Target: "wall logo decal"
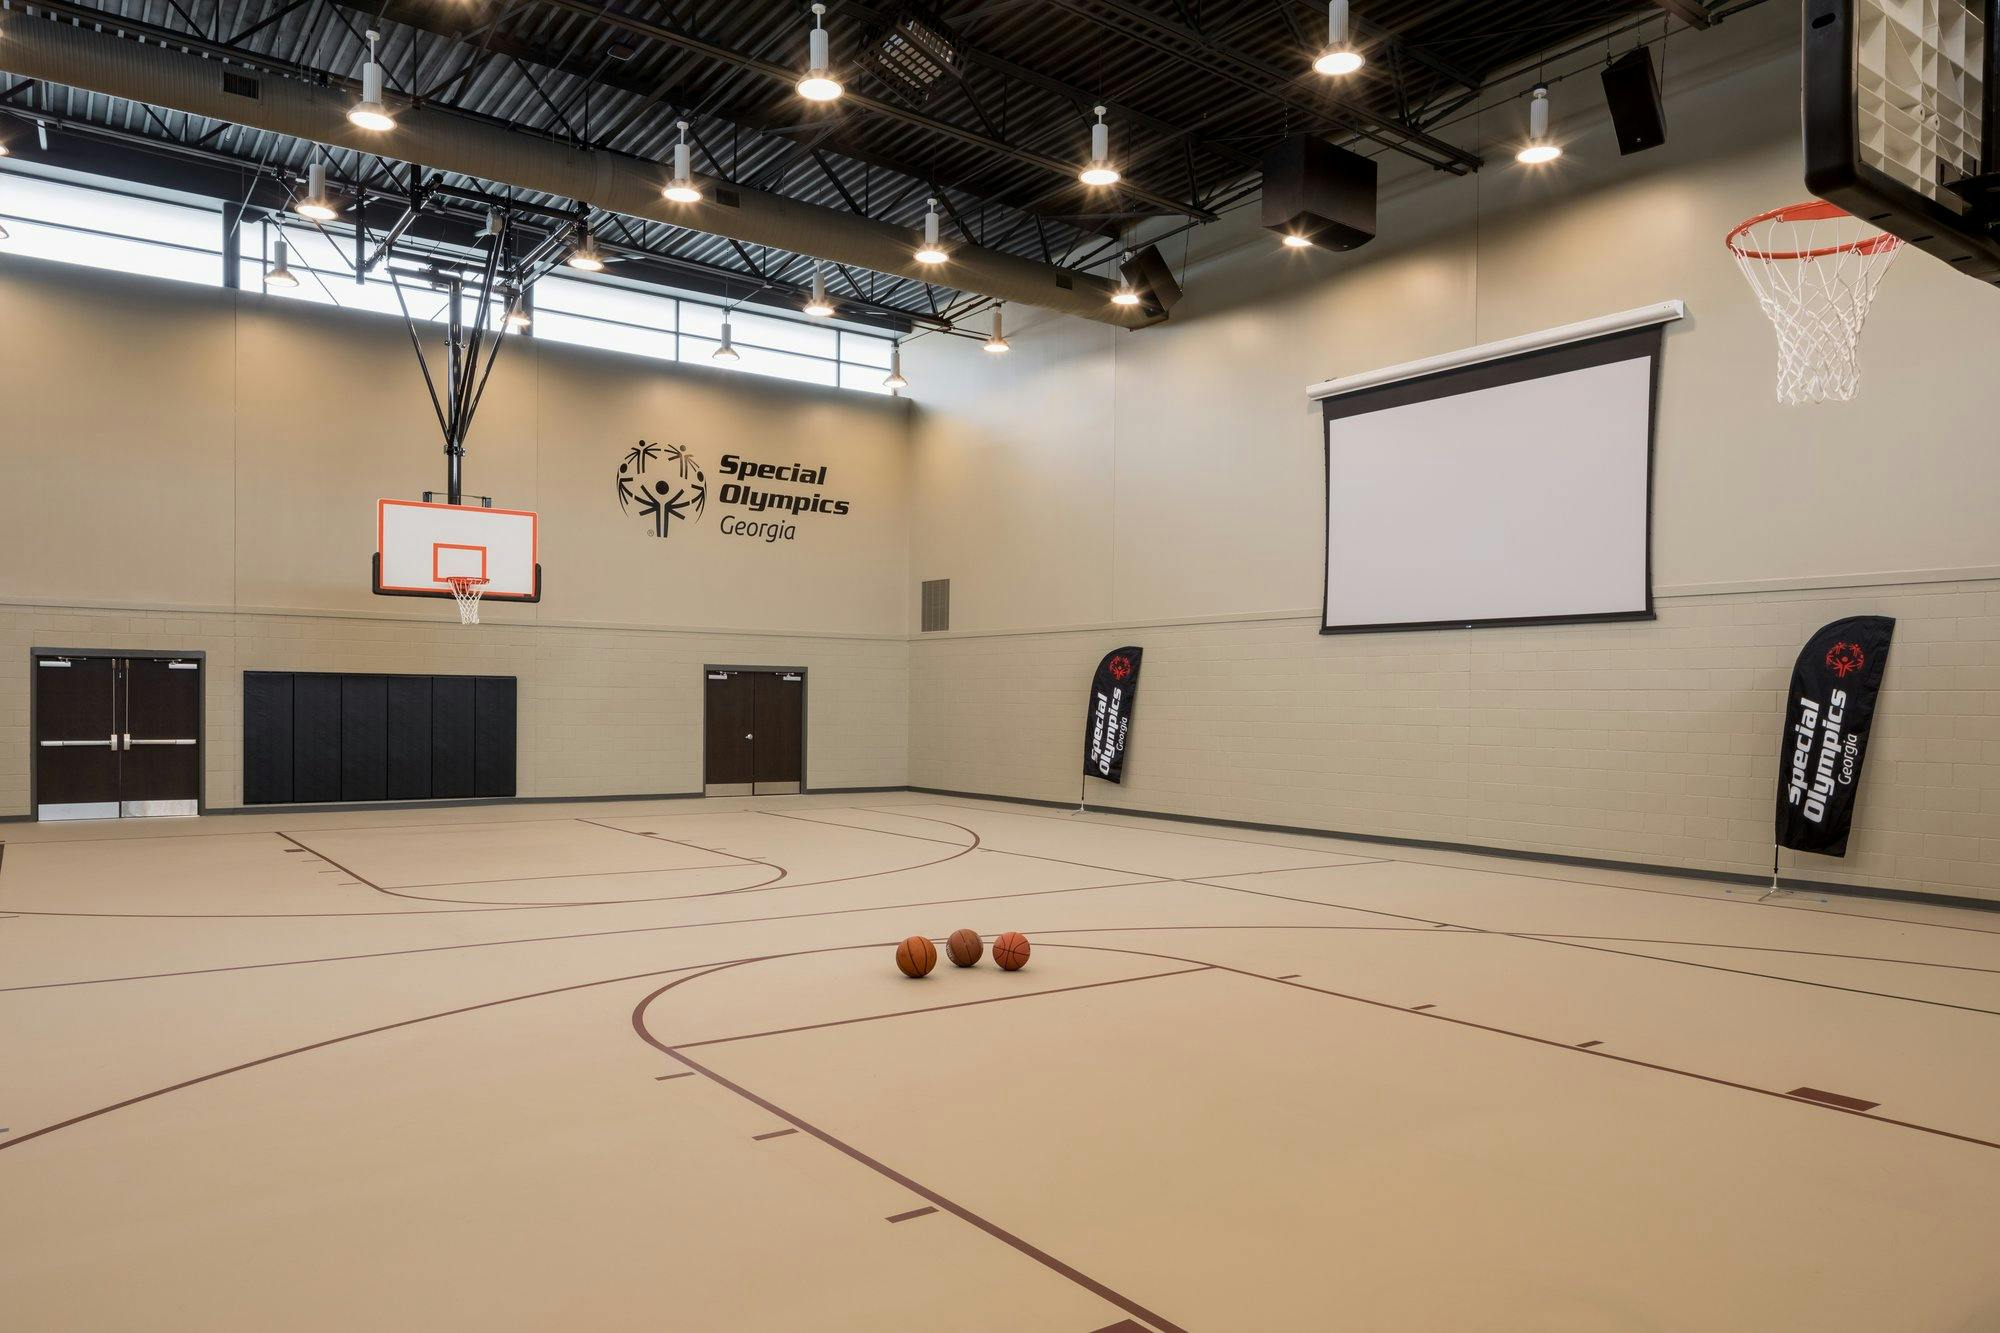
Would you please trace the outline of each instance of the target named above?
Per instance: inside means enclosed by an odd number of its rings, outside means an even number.
[[[698,520],[706,510],[708,492],[705,475],[695,458],[683,446],[654,444],[642,440],[625,454],[617,470],[618,499],[622,512],[645,518],[652,526],[655,537],[669,537],[673,523]]]
[[[1107,670],[1114,679],[1121,682],[1125,680],[1132,674],[1134,667],[1132,659],[1121,654],[1111,657],[1107,664]]]
[[[1827,652],[1825,658],[1826,665],[1839,677],[1843,678],[1865,666],[1867,659],[1861,647],[1856,644],[1844,641],[1835,643]]]

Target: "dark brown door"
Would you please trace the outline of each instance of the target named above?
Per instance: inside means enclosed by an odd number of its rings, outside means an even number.
[[[776,794],[800,791],[802,779],[804,677],[799,673],[755,673],[754,681],[752,782],[755,794]]]
[[[200,735],[201,671],[199,662],[191,659],[135,658],[122,660],[119,784],[120,813],[127,815],[190,815],[197,814],[201,779]]]
[[[749,795],[753,785],[754,681],[753,673],[713,670],[706,673],[705,702],[705,747],[704,790],[711,795]]]
[[[67,657],[47,655],[35,659],[35,795],[38,817],[47,820],[116,817],[119,812],[118,770],[120,756],[116,704],[117,660],[106,657]]]

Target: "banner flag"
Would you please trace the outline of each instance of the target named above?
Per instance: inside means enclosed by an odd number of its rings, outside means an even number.
[[[1776,808],[1776,841],[1780,846],[1838,857],[1845,855],[1869,729],[1883,675],[1895,621],[1884,616],[1859,616],[1840,619],[1819,629],[1802,649],[1792,673],[1785,720]]]
[[[1083,773],[1120,784],[1125,754],[1128,742],[1143,649],[1130,646],[1113,650],[1102,659],[1093,677],[1090,704],[1085,726],[1086,750]]]

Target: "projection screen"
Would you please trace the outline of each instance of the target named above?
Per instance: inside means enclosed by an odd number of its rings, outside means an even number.
[[[1399,377],[1390,371],[1320,386],[1326,427],[1326,555],[1323,633],[1644,618],[1653,616],[1650,559],[1650,484],[1654,405],[1662,332],[1659,320],[1644,326]]]

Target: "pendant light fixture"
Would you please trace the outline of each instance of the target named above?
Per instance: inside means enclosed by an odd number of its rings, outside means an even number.
[[[883,382],[884,386],[893,391],[907,388],[909,382],[902,372],[900,357],[900,339],[892,343],[891,358],[889,373]]]
[[[1539,165],[1554,161],[1562,155],[1562,148],[1549,137],[1549,118],[1548,87],[1543,83],[1532,90],[1529,111],[1529,141],[1517,152],[1517,162],[1528,165]]]
[[[605,271],[606,263],[601,253],[597,248],[589,228],[585,226],[581,231],[579,244],[571,252],[565,262],[567,266],[583,272],[596,273]]]
[[[1313,61],[1313,69],[1322,75],[1343,76],[1357,72],[1365,63],[1365,59],[1353,46],[1350,34],[1349,0],[1328,0],[1328,44]]]
[[[734,363],[740,361],[740,355],[733,345],[731,324],[728,312],[725,312],[722,323],[720,345],[711,353],[711,360],[720,363]]]
[[[691,173],[691,146],[688,139],[689,121],[678,121],[679,139],[674,147],[673,166],[674,175],[662,190],[667,201],[684,204],[699,203],[703,196]]]
[[[829,56],[829,39],[822,21],[827,7],[822,2],[811,5],[815,25],[809,32],[809,53],[808,70],[796,85],[798,93],[809,101],[830,102],[838,99],[844,91],[842,84],[831,76]]]
[[[1003,333],[1002,303],[996,303],[993,308],[992,333],[982,346],[985,353],[998,355],[1007,353],[1011,348]]]
[[[1314,243],[1310,237],[1301,233],[1289,232],[1282,235],[1282,243],[1287,247],[1297,249],[1312,248]]]
[[[274,243],[274,257],[263,276],[263,285],[267,288],[289,289],[299,287],[299,281],[288,267],[289,249],[287,242],[281,237]]]
[[[1130,262],[1131,256],[1129,251],[1122,256],[1120,281],[1110,298],[1112,304],[1123,307],[1131,307],[1139,305],[1142,299],[1125,268]]]
[[[813,279],[810,297],[803,308],[804,313],[815,318],[828,318],[834,314],[834,308],[827,294],[823,264],[815,262],[813,269]]]
[[[940,243],[940,217],[937,200],[933,198],[928,201],[928,208],[924,220],[922,241],[914,252],[914,257],[920,264],[933,265],[945,263],[949,256]]]
[[[1100,187],[1118,184],[1121,174],[1111,161],[1108,150],[1108,127],[1104,120],[1106,109],[1102,104],[1093,108],[1097,119],[1091,128],[1091,159],[1079,173],[1080,182],[1090,186]]]
[[[348,120],[357,127],[374,132],[385,132],[395,129],[397,122],[383,101],[384,71],[377,58],[380,33],[370,29],[366,34],[370,54],[362,69],[362,98],[348,112]]]
[[[325,164],[319,160],[309,163],[307,191],[305,196],[294,204],[294,211],[300,215],[317,222],[331,221],[339,217],[339,211],[333,204],[327,190]]]

